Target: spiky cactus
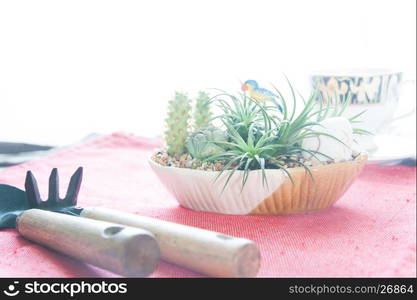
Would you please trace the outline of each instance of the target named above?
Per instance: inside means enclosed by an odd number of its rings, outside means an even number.
[[[209,104],[210,99],[208,94],[202,91],[200,91],[196,100],[194,115],[194,130],[196,131],[201,129],[202,128],[208,127],[211,117],[212,119],[212,114],[210,110],[210,102]]]
[[[166,123],[167,129],[165,133],[165,140],[167,144],[167,150],[168,154],[172,156],[177,155],[183,154],[185,149],[185,145],[188,135],[188,128],[190,116],[191,107],[190,100],[186,94],[182,93],[176,92],[174,99],[170,100],[168,108],[168,115],[166,119]]]

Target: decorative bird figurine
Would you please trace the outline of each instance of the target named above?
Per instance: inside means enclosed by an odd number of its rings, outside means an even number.
[[[242,85],[241,89],[246,92],[246,90],[251,98],[263,103],[267,102],[271,102],[275,103],[280,111],[282,112],[282,109],[280,105],[275,101],[276,95],[267,89],[263,88],[260,88],[258,84],[255,80],[248,80]]]

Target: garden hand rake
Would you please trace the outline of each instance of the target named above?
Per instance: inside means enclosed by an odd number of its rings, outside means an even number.
[[[153,235],[148,231],[112,223],[76,217],[74,211],[78,211],[75,207],[82,178],[82,170],[80,167],[71,178],[67,194],[64,199],[59,199],[59,184],[57,168],[52,171],[49,181],[49,195],[46,201],[41,200],[36,180],[32,173],[28,170],[25,183],[26,192],[15,187],[7,185],[0,185],[0,228],[16,228],[21,235],[32,241],[82,261],[124,276],[135,277],[141,277],[149,275],[156,268],[160,256],[159,247]]]

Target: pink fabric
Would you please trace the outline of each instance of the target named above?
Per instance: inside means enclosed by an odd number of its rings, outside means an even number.
[[[344,196],[330,209],[317,213],[286,216],[233,216],[196,212],[180,207],[172,196],[167,193],[149,167],[147,161],[152,150],[160,145],[160,141],[121,134],[114,134],[64,150],[47,157],[0,171],[0,182],[23,188],[25,172],[29,169],[35,173],[44,196],[47,192],[47,182],[49,173],[54,166],[59,168],[64,193],[70,176],[78,166],[85,166],[85,175],[79,199],[80,206],[103,206],[207,229],[254,240],[260,247],[262,259],[259,277],[391,277],[416,276],[416,168],[401,166],[368,166]],[[34,244],[21,237],[12,229],[0,231],[0,276],[63,277],[117,276],[108,272],[81,263]],[[202,275],[162,262],[152,277],[185,277]]]

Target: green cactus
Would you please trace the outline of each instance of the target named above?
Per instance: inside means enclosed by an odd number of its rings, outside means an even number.
[[[225,149],[215,142],[227,142],[227,137],[225,132],[217,128],[212,127],[208,127],[194,133],[187,141],[186,146],[188,153],[194,158],[202,160],[214,155],[216,155],[224,152]]]
[[[174,99],[170,100],[168,108],[168,115],[166,119],[166,123],[167,129],[165,133],[165,140],[167,144],[167,150],[168,154],[172,156],[177,155],[183,154],[185,150],[185,145],[188,135],[188,128],[190,116],[191,107],[190,100],[187,95],[182,93],[176,92]]]
[[[202,128],[210,126],[209,125],[211,117],[212,119],[212,114],[210,110],[210,99],[208,94],[202,91],[200,91],[196,100],[194,115],[194,130],[196,131]]]

